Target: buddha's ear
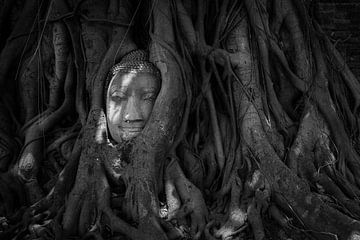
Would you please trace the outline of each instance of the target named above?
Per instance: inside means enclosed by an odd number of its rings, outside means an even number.
[[[106,109],[106,101],[105,103],[105,107],[104,105],[103,110],[105,118],[105,127],[102,131],[104,132],[102,134],[104,139],[104,143],[110,142],[109,141],[110,137],[109,132],[107,120]]]

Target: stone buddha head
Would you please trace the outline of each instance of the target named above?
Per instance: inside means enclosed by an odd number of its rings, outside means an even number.
[[[139,135],[146,124],[151,114],[153,107],[161,86],[161,76],[159,70],[148,60],[148,56],[146,52],[142,50],[135,50],[126,55],[122,60],[111,69],[108,79],[108,86],[106,89],[106,113],[109,132],[112,139],[118,143],[130,140]]]

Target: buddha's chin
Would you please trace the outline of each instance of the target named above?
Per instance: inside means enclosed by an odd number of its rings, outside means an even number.
[[[143,128],[137,127],[129,127],[125,128],[121,127],[117,127],[115,128],[108,128],[110,129],[110,133],[112,138],[115,142],[120,143],[124,141],[128,141],[133,139],[138,136],[141,132]]]

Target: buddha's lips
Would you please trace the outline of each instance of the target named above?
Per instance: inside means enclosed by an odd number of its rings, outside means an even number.
[[[142,131],[143,127],[119,127],[119,129],[124,131],[131,132],[138,132]]]

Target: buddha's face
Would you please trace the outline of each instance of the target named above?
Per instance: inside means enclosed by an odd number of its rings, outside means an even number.
[[[113,77],[107,92],[106,103],[107,120],[109,131],[111,136],[116,142],[120,142],[123,140],[129,140],[137,136],[141,132],[150,116],[154,104],[160,88],[160,81],[151,74],[147,73],[129,73],[125,74],[119,73]]]

